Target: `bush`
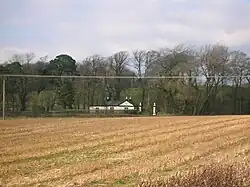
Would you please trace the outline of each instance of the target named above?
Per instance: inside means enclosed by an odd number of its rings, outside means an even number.
[[[176,174],[164,180],[156,180],[142,181],[139,185],[139,187],[239,187],[250,186],[250,168],[248,163],[242,164],[221,164],[215,163],[217,164],[213,164],[201,167],[202,168],[193,169],[185,173],[180,174]]]
[[[32,108],[32,115],[35,117],[37,117],[44,113],[45,113],[45,108],[42,106],[37,105],[33,105]]]

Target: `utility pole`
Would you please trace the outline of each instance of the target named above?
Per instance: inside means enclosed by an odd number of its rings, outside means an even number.
[[[2,117],[4,121],[5,119],[5,83],[6,81],[4,75],[3,78],[3,83],[2,87],[3,85],[2,90],[3,94],[2,92],[3,95],[2,102]]]

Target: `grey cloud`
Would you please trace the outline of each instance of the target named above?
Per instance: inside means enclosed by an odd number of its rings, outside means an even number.
[[[213,0],[209,1],[201,0],[134,0],[87,0],[83,1],[79,0],[70,1],[64,0],[56,0],[51,3],[48,0],[44,1],[32,1],[32,6],[43,8],[31,17],[30,15],[31,23],[38,19],[42,25],[41,32],[51,32],[51,37],[55,36],[56,40],[51,44],[39,46],[28,42],[30,44],[29,48],[36,46],[34,50],[43,51],[47,51],[51,57],[61,52],[67,52],[79,60],[91,54],[99,53],[103,55],[108,55],[114,52],[125,49],[132,50],[139,48],[157,48],[176,45],[180,43],[207,43],[224,42],[232,47],[239,46],[250,46],[250,39],[249,35],[250,27],[249,23],[250,21],[250,2],[242,0]],[[46,12],[45,18],[41,17],[43,10]],[[34,15],[39,15],[39,18]],[[248,49],[250,47],[243,47]]]

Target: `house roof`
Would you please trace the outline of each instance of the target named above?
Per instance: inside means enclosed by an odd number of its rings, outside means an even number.
[[[107,102],[107,105],[110,106],[118,106],[127,101],[128,102],[132,104],[133,105],[135,105],[133,101],[132,100],[128,100],[127,97],[125,100],[121,101],[111,101]]]
[[[107,105],[104,105],[104,106],[108,105],[106,106],[118,106],[124,103],[124,102],[128,102],[134,106],[135,106],[135,104],[131,99],[127,99],[127,97],[125,100],[121,101],[113,101],[115,100],[109,101],[105,104]]]
[[[112,106],[117,106],[121,104],[122,103],[124,102],[118,101],[109,101],[108,100],[107,105]]]

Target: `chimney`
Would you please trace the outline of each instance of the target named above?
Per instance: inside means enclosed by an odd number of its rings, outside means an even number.
[[[126,97],[125,100],[128,100],[128,97]]]
[[[133,99],[130,97],[129,100],[130,101]]]

